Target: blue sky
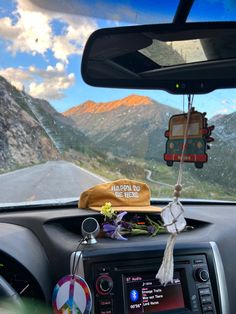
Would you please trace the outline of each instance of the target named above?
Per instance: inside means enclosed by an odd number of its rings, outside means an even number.
[[[213,21],[217,19],[219,21],[235,21],[236,17],[236,1],[234,0],[195,0],[194,4],[191,11],[189,15],[188,21],[193,21],[197,20],[202,21]],[[199,14],[199,12],[203,13],[205,14]]]
[[[4,76],[19,89],[24,89],[33,96],[47,99],[58,111],[62,112],[89,99],[99,102],[111,101],[132,94],[146,95],[162,103],[182,109],[183,97],[169,94],[162,91],[127,90],[96,88],[86,85],[82,80],[80,73],[81,57],[84,45],[89,35],[96,29],[102,27],[121,25],[121,22],[97,19],[96,5],[93,18],[54,12],[47,9],[39,11],[37,7],[28,0],[19,0],[13,1],[1,0],[0,7],[0,75]],[[128,6],[121,8],[127,23],[142,22],[142,18],[151,21],[156,17],[162,22],[170,21],[169,12],[173,18],[173,10],[169,4],[170,13],[159,1],[146,0],[144,9],[144,2],[140,0],[125,1]],[[195,96],[194,106],[199,110],[208,111],[208,117],[220,113],[229,113],[236,110],[236,90],[220,90],[207,95]],[[153,16],[150,10],[155,11],[154,3],[158,3],[158,9],[161,14]],[[112,1],[107,1],[111,9],[103,12],[110,12],[113,8]],[[173,7],[177,6],[177,0],[170,0]],[[192,20],[196,19],[196,9],[191,16]],[[132,3],[137,7],[134,13],[131,8]],[[211,3],[217,3],[217,0],[207,0]],[[145,11],[144,16],[139,13]],[[218,12],[217,6],[214,13]],[[225,5],[226,14],[228,12]],[[42,2],[47,0],[39,0]]]

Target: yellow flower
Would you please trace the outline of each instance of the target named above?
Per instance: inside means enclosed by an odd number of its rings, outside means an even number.
[[[112,204],[110,202],[106,202],[105,205],[102,206],[101,210],[101,214],[111,219],[115,213],[113,209],[112,208]]]

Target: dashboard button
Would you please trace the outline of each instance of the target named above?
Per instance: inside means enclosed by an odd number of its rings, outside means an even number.
[[[205,288],[203,289],[199,289],[199,292],[200,296],[206,295],[210,295],[210,289],[209,288]]]
[[[194,275],[196,280],[200,282],[207,282],[209,279],[209,274],[207,270],[202,268],[198,268],[197,270],[196,268]]]
[[[213,310],[213,306],[211,305],[204,305],[202,308],[204,313],[212,312]]]
[[[194,264],[203,264],[204,263],[203,259],[195,259],[194,262]]]
[[[101,279],[100,282],[99,286],[101,290],[101,291],[106,292],[107,292],[111,289],[112,285],[111,286],[111,281],[110,281],[106,279]]]
[[[113,281],[111,277],[107,275],[102,275],[97,279],[96,284],[96,288],[97,292],[101,295],[105,295],[109,294],[113,287]]]
[[[212,301],[211,296],[202,296],[201,299],[201,303],[203,304],[212,303]]]
[[[102,307],[107,306],[111,306],[112,304],[112,300],[110,299],[102,299],[104,300],[100,300],[99,303],[101,307],[104,306]]]
[[[207,282],[209,279],[209,275],[208,271],[203,269],[203,271],[202,269],[199,273],[199,277],[202,282]]]

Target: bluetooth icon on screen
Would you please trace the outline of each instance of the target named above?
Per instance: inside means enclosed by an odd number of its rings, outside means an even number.
[[[137,290],[134,289],[130,291],[130,298],[132,302],[136,302],[139,298],[139,294]]]

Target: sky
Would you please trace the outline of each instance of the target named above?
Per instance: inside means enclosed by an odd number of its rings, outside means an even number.
[[[36,6],[37,2],[46,3],[46,0],[17,0],[13,1],[7,0],[1,0],[0,5],[0,74],[7,79],[20,90],[24,90],[34,97],[47,99],[60,113],[87,100],[92,100],[98,102],[105,102],[125,97],[131,94],[136,94],[148,96],[161,103],[179,108],[183,108],[183,97],[169,94],[163,91],[131,90],[110,89],[90,87],[83,82],[80,72],[81,59],[85,43],[91,33],[95,30],[102,27],[110,27],[143,22],[154,20],[152,13],[158,9],[160,14],[154,16],[161,22],[170,22],[173,14],[171,7],[176,8],[177,0],[169,0],[169,13],[163,5],[164,2],[148,0],[145,1],[145,9],[142,0],[124,0],[123,6],[119,7],[119,13],[111,0],[107,0],[108,4],[107,9],[102,11],[96,5],[99,1],[70,0],[74,11],[69,13],[87,12],[88,7],[83,4],[93,3],[92,17],[55,12],[49,9],[56,9],[61,5],[68,5],[68,0],[57,0],[48,2],[55,7],[40,9]],[[221,90],[205,95],[196,95],[193,104],[198,110],[207,112],[209,117],[218,114],[227,114],[236,110],[236,90]],[[193,9],[193,14],[189,17],[194,20],[196,13]],[[211,3],[220,2],[216,0],[206,0]],[[135,2],[136,11],[132,11],[132,6]],[[158,3],[159,7],[154,8],[154,3]],[[225,6],[225,13],[230,11]],[[122,17],[127,22],[121,22]],[[227,0],[228,4],[234,0]],[[107,19],[111,15],[113,20]],[[75,6],[79,1],[81,5]],[[213,9],[210,14],[215,14]],[[115,12],[118,12],[116,17],[114,17]],[[98,19],[98,15],[104,19]],[[199,6],[200,1],[196,4]]]

